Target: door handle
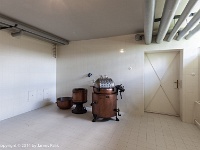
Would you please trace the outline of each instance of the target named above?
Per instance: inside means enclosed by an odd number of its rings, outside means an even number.
[[[179,81],[178,80],[175,82],[173,83],[176,83],[177,87],[178,90],[179,86]]]

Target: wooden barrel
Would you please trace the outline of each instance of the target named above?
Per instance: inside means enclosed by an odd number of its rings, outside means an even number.
[[[72,90],[72,99],[73,103],[86,103],[87,101],[87,89],[83,88],[76,88]]]

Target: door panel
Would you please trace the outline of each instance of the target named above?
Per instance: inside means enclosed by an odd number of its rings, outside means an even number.
[[[170,102],[169,102],[167,97],[161,87],[160,86],[157,92],[153,98],[151,102],[146,109],[147,112],[152,112],[159,113],[163,114],[176,115],[176,112],[175,111],[171,106]]]
[[[145,54],[145,111],[150,112],[173,115],[179,115],[180,108],[179,99],[179,91],[177,88],[177,84],[175,83],[179,78],[179,67],[180,57],[179,52],[166,52],[164,53],[155,53]]]
[[[158,89],[160,86],[160,81],[156,74],[155,73],[151,65],[148,60],[147,56],[145,54],[145,77],[144,79],[145,87],[144,91],[145,89],[145,107],[146,109],[153,98],[155,94],[158,90]]]

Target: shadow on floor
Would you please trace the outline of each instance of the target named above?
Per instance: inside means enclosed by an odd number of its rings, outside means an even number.
[[[92,122],[93,118],[92,109],[91,107],[86,107],[87,112],[83,114],[76,114],[72,113],[72,111],[75,107],[75,105],[73,105],[71,109],[64,110],[60,109],[57,107],[55,111],[57,112],[55,113],[58,113],[62,115],[64,115],[65,118],[71,117],[80,119],[87,120]],[[116,121],[114,117],[112,118],[99,118],[95,121],[98,122],[103,122],[112,121]]]

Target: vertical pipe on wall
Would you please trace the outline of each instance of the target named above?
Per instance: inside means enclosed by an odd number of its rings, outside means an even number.
[[[146,44],[150,44],[152,41],[153,24],[154,22],[155,8],[156,0],[145,0],[144,16],[144,32],[145,42]]]
[[[186,6],[177,22],[174,27],[169,36],[167,40],[168,41],[170,42],[174,37],[175,35],[178,31],[180,27],[185,20],[189,15],[191,12],[191,11],[194,7],[198,1],[199,0],[189,0],[189,1]]]
[[[156,41],[157,43],[161,43],[163,40],[168,30],[172,20],[177,9],[180,2],[180,0],[166,0],[165,3],[164,9],[163,11],[161,20],[159,28],[157,37]]]
[[[196,24],[197,23],[200,21],[200,8],[199,10],[195,15],[186,26],[180,33],[177,38],[177,40],[179,40],[183,38],[187,33],[187,32],[193,28]]]

